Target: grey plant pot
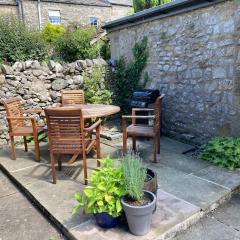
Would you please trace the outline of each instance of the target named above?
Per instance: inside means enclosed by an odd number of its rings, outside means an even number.
[[[127,220],[130,232],[135,235],[138,236],[142,236],[146,234],[150,231],[150,227],[152,218],[152,215],[156,205],[156,197],[153,193],[148,191],[144,191],[144,194],[149,197],[152,201],[150,204],[143,206],[132,206],[128,204],[124,201],[125,197],[122,198],[121,201]]]

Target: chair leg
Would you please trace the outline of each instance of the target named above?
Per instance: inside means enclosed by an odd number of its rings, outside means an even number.
[[[97,167],[100,167],[100,163],[99,159],[100,159],[102,158],[100,148],[100,128],[99,126],[96,130],[96,145],[97,159]]]
[[[38,136],[36,133],[34,136],[35,150],[36,157],[36,161],[40,162],[40,150],[39,145]]]
[[[87,164],[86,153],[84,150],[82,156],[83,154],[83,163],[84,177],[84,184],[87,185],[88,185],[88,179],[87,168]]]
[[[157,142],[158,150],[157,148],[157,153],[160,154],[160,135],[159,133],[157,140],[158,140]]]
[[[56,184],[56,179],[55,166],[55,162],[54,155],[51,151],[50,153],[50,157],[51,165],[51,172],[53,180],[53,184]]]
[[[123,154],[126,154],[127,152],[127,129],[126,122],[123,118],[122,121],[122,127],[123,135],[122,133],[123,147]]]
[[[157,143],[158,145],[158,141],[157,137],[155,137],[153,138],[154,144],[154,156],[153,160],[156,164],[157,160],[157,152],[158,148]]]
[[[132,148],[135,152],[136,150],[136,137],[132,137]]]
[[[25,151],[28,152],[27,139],[25,135],[23,138],[24,139],[24,143]]]
[[[58,154],[58,170],[61,171],[62,169],[62,154]]]
[[[12,151],[12,159],[15,160],[16,160],[16,150],[14,140],[14,136],[10,136],[11,145]]]

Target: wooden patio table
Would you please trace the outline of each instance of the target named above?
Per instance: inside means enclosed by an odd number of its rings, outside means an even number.
[[[85,119],[94,118],[99,118],[108,116],[113,115],[119,112],[120,111],[120,107],[112,105],[98,104],[72,104],[74,105],[69,105],[54,107],[47,107],[50,108],[65,110],[70,109],[76,109],[74,110],[81,109],[82,111],[83,116]],[[43,114],[44,116],[44,111]]]

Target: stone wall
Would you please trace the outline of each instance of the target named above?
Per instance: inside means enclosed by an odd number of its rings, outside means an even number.
[[[163,132],[176,138],[198,143],[204,142],[213,136],[220,135],[240,135],[240,39],[240,5],[235,1],[227,1],[209,7],[187,12],[160,19],[145,21],[145,23],[141,23],[118,29],[111,29],[109,36],[111,40],[112,58],[117,59],[123,55],[128,62],[132,57],[132,48],[135,42],[146,36],[148,37],[149,53],[149,58],[146,70],[149,74],[150,80],[146,86],[150,88],[156,88],[166,95],[163,106]]]
[[[43,108],[47,106],[52,106],[55,104],[60,102],[61,89],[81,89],[84,85],[84,76],[90,76],[96,66],[105,66],[106,62],[102,59],[95,59],[93,60],[79,60],[73,63],[62,65],[51,60],[48,64],[44,63],[41,64],[37,61],[16,62],[13,66],[2,65],[2,75],[0,72],[0,99],[4,99],[8,98],[17,97],[21,98],[25,109],[38,108]],[[0,146],[7,144],[8,137],[7,130],[8,132],[8,127],[6,119],[6,113],[4,107],[0,104]]]

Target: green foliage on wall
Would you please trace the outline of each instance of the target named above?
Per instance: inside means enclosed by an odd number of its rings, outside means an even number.
[[[113,92],[113,102],[122,108],[123,111],[127,110],[126,101],[132,97],[133,91],[138,88],[143,87],[143,85],[140,80],[144,69],[146,66],[149,54],[147,46],[148,42],[147,37],[144,37],[140,42],[136,42],[132,50],[133,54],[133,61],[126,64],[125,59],[122,57],[118,60],[116,66],[116,70],[112,77],[110,85]],[[144,75],[145,80],[148,78],[146,74]]]
[[[92,103],[101,104],[111,104],[112,100],[111,101],[112,92],[106,88],[105,78],[104,74],[105,70],[104,67],[97,67],[92,73],[90,77],[84,77],[84,86],[85,94],[87,102]]]
[[[134,10],[135,12],[142,11],[142,10],[158,6],[159,5],[173,1],[171,0],[134,0],[133,3]]]
[[[74,31],[70,29],[67,29],[66,33],[56,41],[56,51],[59,56],[63,60],[67,62],[72,62],[79,59],[88,59],[86,58],[92,59],[98,57],[100,52],[99,46],[100,45],[96,44],[91,45],[90,42],[96,34],[96,28],[92,26],[84,26]]]
[[[8,62],[23,61],[31,59],[43,61],[42,60],[48,59],[49,53],[48,45],[42,37],[41,33],[30,28],[16,18],[12,16],[0,16],[0,58],[2,62]]]
[[[234,137],[217,137],[212,139],[204,146],[203,151],[200,156],[201,159],[208,161],[216,165],[227,168],[233,170],[237,168],[240,168],[240,138]]]
[[[42,31],[42,35],[44,40],[50,43],[53,43],[61,37],[66,31],[66,29],[60,25],[56,25],[52,24],[49,22],[43,27]]]

